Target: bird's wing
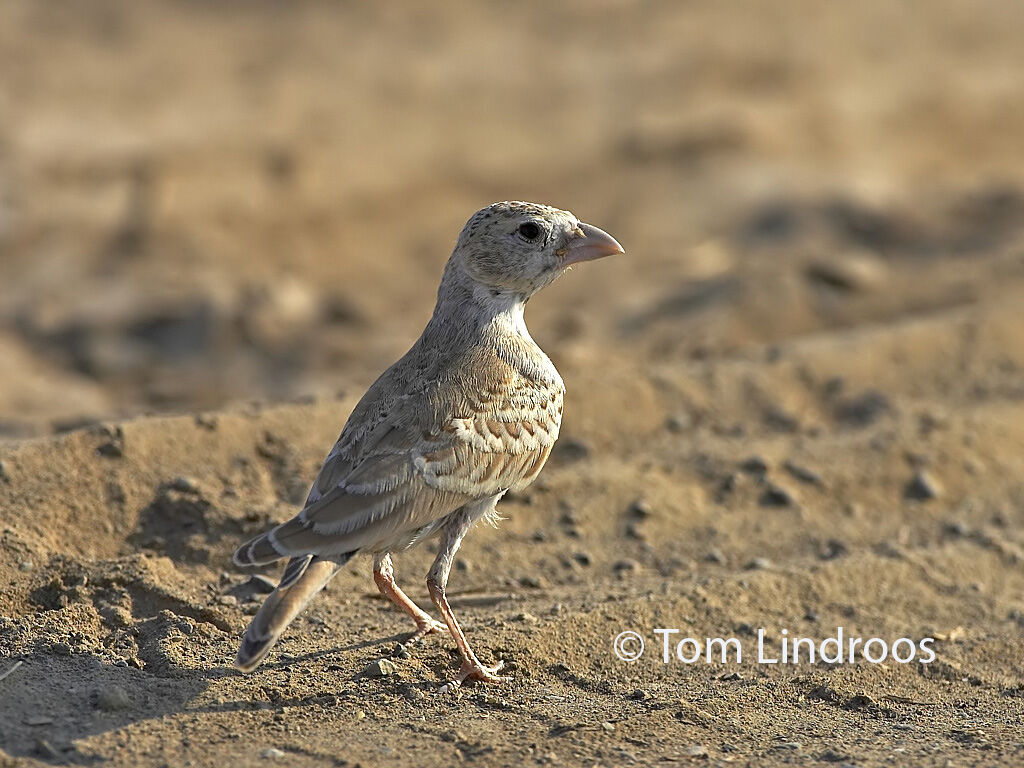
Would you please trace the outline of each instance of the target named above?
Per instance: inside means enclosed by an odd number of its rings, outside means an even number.
[[[299,515],[239,550],[236,560],[255,563],[287,556],[314,554],[328,558],[410,535],[471,501],[531,483],[544,464],[556,439],[562,406],[561,389],[546,391],[523,381],[475,391],[471,401],[465,397],[437,395],[442,401],[460,403],[442,410],[423,402],[416,409],[399,408],[362,433],[347,429],[320,471],[308,504]],[[420,414],[420,418],[409,418],[410,412]]]

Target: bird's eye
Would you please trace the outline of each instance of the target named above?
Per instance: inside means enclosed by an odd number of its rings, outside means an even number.
[[[525,239],[529,241],[533,241],[539,237],[541,231],[539,225],[534,222],[527,222],[520,225],[517,232]]]

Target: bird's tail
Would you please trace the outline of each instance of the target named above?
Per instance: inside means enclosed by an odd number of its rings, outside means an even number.
[[[330,560],[306,556],[292,559],[289,563],[281,582],[257,612],[244,635],[235,660],[235,666],[242,671],[251,671],[260,663],[287,627],[354,553]]]

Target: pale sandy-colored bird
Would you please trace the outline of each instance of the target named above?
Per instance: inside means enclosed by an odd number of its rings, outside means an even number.
[[[477,521],[497,522],[496,504],[506,492],[522,490],[538,476],[558,436],[563,406],[563,381],[551,361],[532,339],[523,320],[526,301],[576,263],[625,252],[612,236],[560,209],[526,202],[499,202],[482,209],[469,219],[445,268],[432,317],[413,347],[372,385],[354,409],[297,516],[238,548],[233,557],[238,566],[262,565],[289,557],[279,584],[254,617],[243,638],[234,664],[247,672],[258,665],[287,626],[347,561],[360,552],[374,555],[374,579],[381,592],[414,619],[417,628],[410,642],[448,629],[463,659],[455,684],[471,679],[499,682],[501,665],[486,667],[473,652],[445,596],[452,562],[464,536]],[[439,551],[427,577],[427,589],[445,624],[436,621],[409,598],[394,582],[391,556],[431,537],[440,537]]]

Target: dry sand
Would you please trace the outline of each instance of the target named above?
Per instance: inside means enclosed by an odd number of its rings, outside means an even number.
[[[0,535],[0,764],[198,765],[665,765],[688,764],[1011,765],[1024,763],[1024,17],[1014,2],[567,3],[406,9],[295,3],[92,2],[74,5],[11,0],[0,6]],[[402,653],[409,621],[376,596],[366,560],[351,562],[252,676],[229,668],[240,633],[261,596],[228,559],[237,542],[292,514],[359,394],[423,327],[441,268],[462,221],[481,204],[512,197],[566,206],[624,242],[627,257],[582,266],[531,302],[528,321],[569,387],[561,446],[531,492],[503,502],[505,523],[470,534],[452,576],[453,602],[484,660],[505,659],[515,681],[438,694],[458,663],[450,642],[435,637]],[[737,637],[752,651],[756,630],[826,639],[840,626],[856,637],[935,639],[932,664],[662,664],[652,629],[671,626],[696,637]],[[427,547],[397,558],[398,579],[423,602]],[[648,636],[648,654],[631,665],[614,657],[612,639],[628,628]],[[384,658],[385,677],[362,674]]]

